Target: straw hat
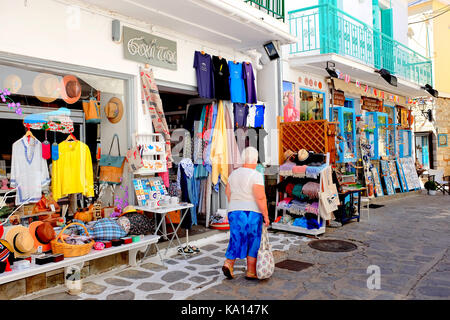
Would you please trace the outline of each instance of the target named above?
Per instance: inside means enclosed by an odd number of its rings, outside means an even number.
[[[122,213],[125,214],[125,213],[136,212],[136,210],[134,206],[130,205],[124,208]]]
[[[68,75],[64,76],[61,84],[62,88],[61,89],[61,95],[64,100],[65,101],[69,104],[72,104],[76,102],[80,99],[82,90],[81,85],[76,77],[72,75]]]
[[[17,93],[20,89],[22,86],[22,81],[20,77],[18,75],[14,74],[10,74],[5,78],[3,83],[3,87],[9,89],[9,91],[13,94]]]
[[[288,150],[284,152],[284,159],[286,160],[290,158],[291,156],[295,155],[295,151],[294,153],[292,150]]]
[[[10,228],[5,237],[5,240],[10,243],[13,250],[15,254],[15,257],[25,257],[36,251],[36,249],[34,246],[34,240],[27,228],[21,225]]]
[[[109,101],[105,107],[105,113],[108,119],[111,123],[118,123],[121,119],[123,115],[124,110],[122,101],[118,98],[114,97],[109,100]]]
[[[299,150],[297,156],[299,161],[305,161],[309,156],[309,152],[304,149],[300,149],[302,150]]]
[[[30,224],[28,229],[30,233],[34,240],[34,247],[37,249],[40,245],[42,248],[42,252],[51,251],[51,245],[50,241],[56,237],[56,234],[51,224],[47,222],[39,221],[35,221]]]
[[[34,94],[39,100],[43,102],[48,103],[52,102],[58,98],[59,98],[61,89],[58,77],[52,74],[44,73],[39,73],[35,78],[32,85]]]

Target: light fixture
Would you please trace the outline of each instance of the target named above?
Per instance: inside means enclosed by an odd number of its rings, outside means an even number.
[[[433,89],[431,85],[427,84],[426,85],[421,87],[421,89],[425,90],[426,91],[432,95],[432,96],[437,98],[439,94],[437,90]]]
[[[419,110],[421,111],[422,115],[425,119],[428,119],[428,121],[432,122],[433,119],[432,114],[432,110],[430,109],[428,109],[428,107],[425,101],[421,100],[422,103],[419,103]]]
[[[274,43],[273,42],[269,42],[269,43],[264,44],[264,46],[263,46],[270,60],[274,60],[280,57]]]
[[[338,78],[338,74],[336,72],[335,67],[335,63],[333,62],[327,61],[327,65],[325,69],[332,78]]]
[[[397,78],[391,74],[388,70],[381,68],[383,69],[377,70],[374,71],[377,73],[379,73],[384,80],[393,86],[397,87]]]

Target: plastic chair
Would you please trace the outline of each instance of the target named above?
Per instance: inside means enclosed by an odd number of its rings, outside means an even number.
[[[444,176],[444,170],[442,169],[433,170],[435,169],[429,169],[428,172],[429,176],[430,177],[428,178],[437,183],[437,190],[435,191],[442,191],[445,196],[445,192],[447,192],[450,196],[450,184],[449,179],[448,181],[449,176]]]

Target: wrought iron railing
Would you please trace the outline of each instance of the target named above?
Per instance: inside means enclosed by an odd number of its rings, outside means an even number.
[[[284,0],[243,0],[247,3],[265,12],[269,15],[278,19],[282,20],[283,22],[285,21],[284,6]]]
[[[290,54],[309,53],[315,53],[319,54],[334,53],[350,57],[378,69],[383,68],[389,70],[392,74],[421,85],[428,84],[432,85],[432,61],[404,45],[330,4],[323,4],[309,7],[289,12],[289,18],[290,32],[298,38],[298,42],[290,45]]]

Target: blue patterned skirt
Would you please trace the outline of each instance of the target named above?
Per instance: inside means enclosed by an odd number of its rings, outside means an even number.
[[[230,238],[228,247],[225,255],[227,259],[233,260],[237,258],[243,259],[248,256],[256,258],[259,250],[261,238],[263,218],[262,214],[252,211],[232,211],[228,213],[228,217],[230,228]]]

